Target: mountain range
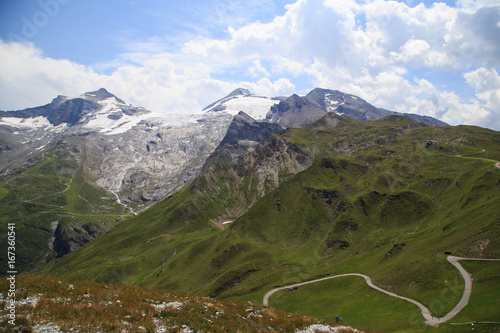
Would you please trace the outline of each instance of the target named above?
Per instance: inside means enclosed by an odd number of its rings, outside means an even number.
[[[183,115],[155,112],[129,104],[102,88],[74,98],[59,95],[47,105],[16,111],[0,111],[0,175],[6,202],[4,216],[23,221],[22,226],[28,225],[31,231],[23,233],[27,239],[28,249],[20,251],[22,267],[29,269],[43,265],[48,258],[61,257],[105,232],[117,221],[143,210],[189,183],[215,159],[231,159],[254,148],[259,141],[271,133],[279,133],[286,128],[304,126],[331,112],[348,115],[361,120],[379,118],[395,112],[376,108],[354,96],[324,89],[316,89],[303,98],[298,96],[270,98],[252,95],[248,90],[240,88],[198,112]],[[40,190],[32,176],[24,177],[34,169],[40,183],[51,183],[52,187],[46,186]],[[429,124],[445,125],[432,118],[412,115]],[[12,193],[28,189],[36,191],[11,198]],[[40,164],[47,164],[40,173]]]
[[[129,105],[103,89],[73,98],[59,96],[46,106],[0,113],[1,174],[0,215],[4,226],[6,221],[15,221],[18,229],[20,268],[25,271],[43,269],[43,273],[72,279],[122,283],[179,290],[240,301],[261,302],[265,292],[275,287],[338,273],[362,273],[371,276],[378,285],[426,304],[455,281],[456,272],[443,261],[444,252],[496,259],[500,252],[498,227],[500,171],[494,164],[500,160],[500,136],[498,132],[470,126],[447,126],[435,118],[393,112],[372,106],[361,98],[336,91],[317,88],[305,96],[272,98],[256,96],[241,88],[192,115],[168,115]],[[378,330],[406,329],[396,306],[387,310],[390,314],[386,326],[372,318],[357,318],[359,324]],[[459,297],[458,293],[443,300],[436,312],[445,313]],[[345,311],[355,318],[356,309],[370,309],[344,300]],[[290,308],[283,295],[271,303],[293,312],[306,310]],[[421,329],[424,320],[415,320]]]

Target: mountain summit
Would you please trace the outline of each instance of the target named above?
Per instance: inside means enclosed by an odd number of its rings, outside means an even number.
[[[263,120],[273,105],[280,101],[278,99],[253,95],[249,90],[242,88],[238,88],[226,96],[207,106],[202,110],[208,113],[212,113],[225,112],[235,117],[241,110],[256,120]]]
[[[69,127],[79,124],[94,128],[106,128],[106,131],[120,124],[112,124],[112,122],[118,120],[125,115],[136,115],[150,112],[140,107],[135,107],[128,105],[122,100],[110,93],[106,89],[102,88],[96,91],[88,92],[75,98],[60,95],[53,99],[51,103],[41,106],[17,111],[0,111],[0,118],[4,123],[6,118],[17,118],[22,123],[26,125],[30,124],[29,119],[41,117],[47,120],[50,125],[57,126],[63,124]],[[103,121],[98,119],[107,117],[110,121]],[[31,122],[32,125],[36,127],[36,123]],[[40,125],[48,124],[37,122]],[[49,129],[46,125],[44,129]]]
[[[312,123],[322,117],[327,113],[332,112],[362,121],[377,119],[392,115],[402,115],[411,119],[417,122],[422,122],[430,126],[446,126],[447,124],[434,118],[415,114],[404,114],[376,107],[356,96],[348,94],[335,90],[316,88],[303,97],[299,96],[295,94],[273,106],[266,117],[266,121],[271,122],[276,122],[285,127],[303,127]]]
[[[115,98],[118,103],[125,104],[124,100],[119,99],[114,95],[109,92],[104,88],[100,88],[99,90],[91,92],[87,92],[79,97],[94,102],[98,103],[110,98]]]
[[[226,97],[236,96],[238,95],[249,96],[253,94],[247,89],[243,88],[237,88],[227,96]]]

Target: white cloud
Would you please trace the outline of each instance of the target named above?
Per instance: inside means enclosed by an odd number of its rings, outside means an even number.
[[[0,40],[0,99],[2,103],[2,108],[7,110],[18,109],[30,106],[36,106],[47,103],[59,94],[81,94],[82,89],[90,89],[97,76],[92,70],[76,63],[66,60],[59,60],[43,57],[41,51],[37,49],[28,43],[5,43]]]
[[[255,60],[251,63],[254,64],[248,69],[249,73],[252,78],[258,78],[262,76],[266,76],[265,77],[269,76],[269,73],[265,67],[261,64],[260,60]]]
[[[287,73],[293,75],[291,76],[296,76],[301,74],[305,72],[305,68],[307,67],[308,63],[306,63],[281,56],[277,56],[273,58],[273,62],[272,66],[270,70],[276,73]]]
[[[500,66],[500,60],[500,28],[499,24],[500,18],[500,4],[494,7],[483,7],[474,12],[461,11],[457,11],[456,21],[450,22],[450,32],[445,36],[446,48],[447,53],[454,56],[464,67],[468,65],[487,64],[491,66]]]
[[[485,116],[480,120],[475,123],[479,125],[492,128],[500,129],[500,115],[498,111],[500,108],[500,77],[496,69],[480,68],[476,70],[465,74],[464,76],[468,84],[472,87],[476,89],[476,95],[482,103],[482,108],[486,110],[490,110],[488,114],[482,113]]]
[[[457,7],[461,8],[464,11],[474,12],[483,7],[491,7],[498,6],[498,1],[496,0],[458,0],[457,3]]]
[[[453,124],[480,125],[487,127],[491,127],[492,124],[488,124],[487,120],[492,116],[491,111],[485,108],[477,101],[469,101],[468,103],[464,102],[454,93],[443,92],[441,95],[446,101],[449,106],[449,108],[443,116],[443,120]]]
[[[391,57],[398,63],[406,64],[413,67],[440,67],[444,68],[449,67],[452,63],[445,53],[431,50],[431,46],[427,41],[419,39],[418,40],[410,39],[400,48],[401,52],[400,53],[390,52]]]
[[[471,72],[465,74],[465,77],[469,85],[477,90],[482,99],[489,100],[493,94],[499,97],[500,87],[500,77],[498,73],[494,68],[488,69],[483,67]],[[492,107],[499,105],[491,105]]]
[[[66,60],[49,59],[33,46],[0,42],[0,98],[3,109],[7,105],[31,106],[41,104],[59,93],[73,95],[104,86],[124,100],[153,109],[174,112],[193,112],[223,96],[236,87],[242,86],[260,95],[286,95],[295,92],[295,87],[309,85],[340,90],[357,95],[377,106],[399,111],[431,115],[453,124],[468,123],[500,129],[500,123],[490,119],[500,119],[498,72],[500,64],[500,7],[497,1],[481,0],[461,0],[456,9],[440,2],[427,7],[422,4],[412,7],[400,2],[379,0],[356,1],[352,0],[299,0],[286,6],[286,13],[269,22],[235,23],[235,27],[228,26],[226,39],[210,38],[206,35],[185,41],[177,51],[166,52],[159,37],[149,38],[145,43],[129,43],[115,63],[122,64],[124,58],[131,66],[120,65],[109,75],[98,74],[91,69]],[[461,85],[461,91],[476,90],[475,94],[464,97],[447,86],[438,76],[441,72],[457,78],[452,86]],[[268,0],[254,0],[259,4]],[[230,4],[221,0],[219,4]]]
[[[268,78],[264,78],[254,83],[252,82],[242,82],[239,84],[243,87],[248,89],[258,95],[269,96],[273,97],[276,96],[284,96],[293,94],[295,91],[295,85],[287,79],[283,78],[279,79],[272,83]]]

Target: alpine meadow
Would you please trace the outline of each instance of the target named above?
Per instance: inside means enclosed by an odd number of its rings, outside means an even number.
[[[88,1],[44,0],[26,2],[0,1],[0,247],[0,332],[60,333],[169,332],[409,333],[500,332],[500,4],[493,0],[283,0]]]
[[[201,168],[198,176],[179,190],[133,217],[117,204],[114,214],[98,212],[109,196],[100,193],[104,189],[85,183],[85,163],[77,167],[54,152],[45,155],[41,161],[4,181],[4,200],[13,200],[23,179],[35,190],[38,183],[59,177],[50,195],[21,196],[19,205],[30,213],[62,219],[71,219],[76,234],[79,218],[87,229],[93,218],[105,225],[108,218],[109,230],[85,245],[51,261],[45,258],[47,268],[37,273],[77,281],[89,281],[182,291],[244,303],[262,304],[264,295],[271,289],[337,275],[355,273],[368,275],[376,286],[424,304],[437,319],[450,312],[461,299],[465,287],[460,272],[446,260],[449,254],[466,258],[498,259],[499,185],[500,135],[494,131],[472,126],[430,126],[396,114],[373,120],[363,121],[330,112],[305,127],[284,129],[271,122],[257,121],[240,111],[227,128],[227,134]],[[346,276],[276,293],[269,298],[269,307],[313,316],[334,317],[339,313],[350,326],[378,331],[453,331],[455,326],[445,323],[437,328],[426,325],[418,306],[370,289],[360,277]],[[469,304],[457,316],[457,321],[490,321],[498,315],[495,294],[499,262],[464,262],[474,279],[474,287]],[[94,207],[86,215],[83,203]],[[14,211],[15,204],[4,205]]]

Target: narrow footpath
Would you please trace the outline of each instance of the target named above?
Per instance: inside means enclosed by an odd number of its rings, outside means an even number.
[[[461,299],[455,307],[447,314],[441,318],[433,317],[429,309],[418,301],[398,295],[378,287],[372,283],[371,278],[365,275],[357,273],[351,273],[332,276],[283,287],[276,288],[266,293],[263,299],[263,305],[267,307],[269,304],[269,297],[280,290],[286,290],[295,287],[337,278],[351,276],[356,276],[364,278],[369,287],[388,295],[394,297],[404,300],[416,305],[420,308],[426,324],[431,326],[435,326],[448,321],[458,314],[468,303],[471,294],[472,286],[472,279],[469,273],[460,265],[459,261],[462,260],[487,261],[500,261],[500,259],[487,259],[465,258],[452,256],[448,256],[447,260],[458,269],[465,281],[465,288]]]

